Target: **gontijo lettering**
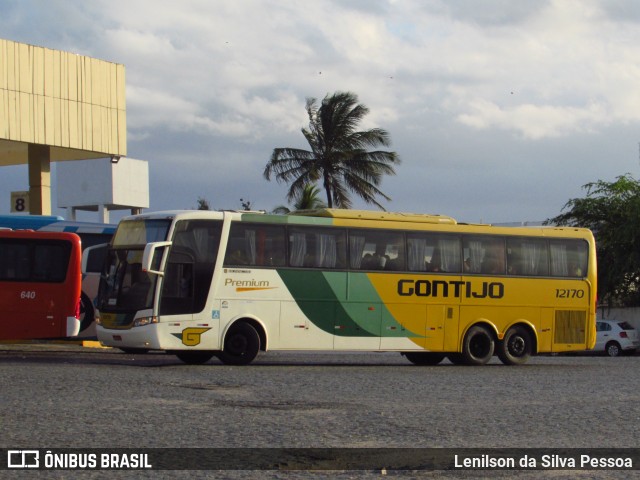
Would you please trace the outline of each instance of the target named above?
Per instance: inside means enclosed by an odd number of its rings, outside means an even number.
[[[467,298],[489,298],[496,299],[503,298],[505,289],[503,283],[499,282],[484,282],[474,285],[474,282],[457,280],[452,281],[436,280],[417,280],[403,279],[398,281],[397,293],[401,296],[442,297],[444,298],[450,297],[459,298],[463,296]]]

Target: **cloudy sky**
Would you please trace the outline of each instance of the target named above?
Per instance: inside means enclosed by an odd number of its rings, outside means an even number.
[[[305,98],[352,90],[371,111],[361,126],[386,128],[402,161],[396,176],[384,178],[381,189],[393,199],[384,205],[387,210],[446,214],[467,222],[539,221],[557,215],[569,198],[584,196],[583,184],[628,173],[640,177],[640,2],[634,0],[183,0],[0,0],[0,38],[63,50],[126,65],[128,156],[150,162],[151,210],[196,208],[198,196],[207,199],[212,208],[241,208],[240,198],[251,201],[253,208],[270,210],[285,202],[286,185],[264,180],[262,173],[274,147],[308,147],[299,129],[306,125]],[[27,167],[4,167],[0,175],[0,214],[9,212],[9,191],[27,188]]]

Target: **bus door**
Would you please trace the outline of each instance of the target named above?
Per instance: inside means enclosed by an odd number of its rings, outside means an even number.
[[[180,315],[183,320],[191,320],[193,316],[194,308],[195,259],[192,253],[175,245],[170,252],[162,279],[162,283],[159,312],[162,315]]]
[[[431,351],[441,351],[445,350],[444,342],[446,329],[450,328],[449,325],[454,326],[457,330],[458,318],[458,306],[442,305],[428,305],[427,318],[424,349]]]
[[[181,322],[196,322],[204,328],[215,328],[216,332],[210,332],[209,337],[217,338],[219,321],[219,305],[213,305],[213,312],[206,308],[210,293],[213,274],[217,258],[222,223],[217,220],[186,220],[177,222],[161,282],[159,305],[158,311],[162,321]]]

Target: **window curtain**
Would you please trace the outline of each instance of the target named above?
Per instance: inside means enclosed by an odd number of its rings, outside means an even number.
[[[543,272],[539,272],[539,268],[542,256],[544,246],[538,243],[531,243],[523,242],[522,245],[523,271],[522,273],[526,275],[539,275]]]
[[[411,271],[425,271],[426,239],[422,238],[407,238],[408,256],[408,269]]]
[[[446,272],[459,272],[461,263],[461,254],[458,241],[451,239],[439,239],[438,244],[441,255],[441,269]]]
[[[316,237],[316,257],[314,266],[318,267],[335,268],[337,260],[337,247],[336,236],[329,234],[318,234]]]
[[[482,242],[478,241],[470,240],[467,244],[469,252],[469,269],[470,273],[480,273],[484,254]]]
[[[568,276],[569,272],[567,250],[567,246],[562,244],[550,244],[551,266],[551,276]]]
[[[290,246],[290,265],[296,267],[300,267],[304,265],[304,263],[306,252],[306,237],[304,233],[298,232],[293,232],[290,237],[291,241]]]
[[[249,265],[255,265],[257,256],[256,255],[256,230],[245,230],[245,251],[247,260]]]
[[[350,261],[350,267],[354,269],[360,269],[362,261],[362,255],[364,250],[365,242],[365,237],[361,236],[351,235],[349,239]]]

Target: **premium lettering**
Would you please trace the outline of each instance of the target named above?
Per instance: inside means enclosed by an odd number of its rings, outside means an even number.
[[[235,280],[231,278],[225,278],[225,286],[244,287],[269,287],[269,281],[263,280],[261,281],[253,279],[249,280]]]

